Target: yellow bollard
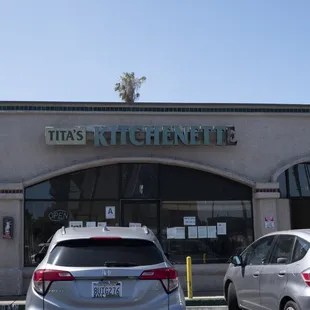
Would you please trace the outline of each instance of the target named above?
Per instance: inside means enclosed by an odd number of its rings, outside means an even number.
[[[192,283],[192,261],[190,256],[189,255],[186,259],[186,263],[187,281],[187,286],[188,298],[191,299],[193,298]]]
[[[203,264],[206,264],[206,253],[204,253],[203,256]]]

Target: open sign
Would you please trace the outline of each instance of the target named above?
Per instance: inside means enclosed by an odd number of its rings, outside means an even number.
[[[56,211],[51,211],[48,215],[49,219],[52,221],[58,222],[59,221],[68,220],[68,212],[64,210],[54,210]]]

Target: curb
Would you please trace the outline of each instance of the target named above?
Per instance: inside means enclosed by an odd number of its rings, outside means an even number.
[[[212,307],[223,308],[220,306],[227,306],[227,304],[224,298],[223,297],[213,298],[212,297],[208,298],[203,298],[195,297],[197,298],[190,299],[186,299],[186,306],[188,307],[204,307],[209,306],[207,307]],[[199,308],[195,308],[197,309]]]

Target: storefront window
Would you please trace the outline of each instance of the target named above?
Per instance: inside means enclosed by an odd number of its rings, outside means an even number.
[[[122,195],[125,199],[127,198],[134,199],[132,198],[140,199],[145,198],[149,199],[158,198],[158,165],[154,164],[122,164]]]
[[[25,266],[36,265],[35,255],[41,251],[43,246],[54,233],[63,226],[69,227],[69,221],[81,221],[83,226],[87,226],[89,222],[107,222],[107,224],[111,226],[120,225],[120,206],[119,201],[27,201],[25,204],[25,210],[24,214],[25,218]],[[106,207],[113,206],[115,207],[115,219],[106,219]]]
[[[279,182],[281,198],[295,198],[310,197],[310,163],[302,163],[289,168],[288,170],[282,173],[279,177],[278,182]]]
[[[252,200],[252,189],[245,185],[217,175],[198,170],[178,166],[160,165],[160,171],[159,175],[160,183],[160,199],[164,201],[201,201],[206,200],[210,201],[219,200]]]
[[[191,256],[194,264],[203,263],[204,257],[208,263],[227,262],[230,257],[238,252],[240,252],[253,241],[253,229],[251,201],[199,201],[197,202],[162,202],[161,223],[162,231],[161,238],[165,251],[169,253],[171,259],[177,263],[185,263],[186,256]]]
[[[251,187],[213,174],[188,168],[169,165],[144,163],[128,163],[92,168],[62,175],[29,187],[25,189],[25,266],[36,266],[35,256],[39,253],[43,253],[46,249],[42,243],[47,243],[48,239],[62,226],[70,226],[70,222],[75,221],[82,222],[83,227],[91,224],[88,222],[106,222],[111,226],[118,226],[146,225],[157,235],[165,250],[170,253],[171,259],[179,263],[185,263],[185,256],[191,255],[194,263],[202,263],[205,254],[207,262],[226,262],[231,255],[240,250],[250,243],[253,238],[252,211],[251,207],[252,191]],[[115,207],[115,219],[106,219],[106,210],[108,206]]]
[[[93,168],[59,176],[27,188],[25,191],[25,198],[33,200],[84,200],[119,199],[119,187],[120,165],[112,165],[108,166]]]

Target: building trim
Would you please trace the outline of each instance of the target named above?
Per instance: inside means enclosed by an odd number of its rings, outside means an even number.
[[[285,171],[291,167],[295,166],[295,165],[303,163],[310,162],[310,155],[306,156],[304,156],[296,158],[292,160],[292,159],[289,161],[284,165],[279,168],[272,174],[271,179],[272,182],[277,182],[278,179],[281,174],[285,172]]]
[[[231,171],[226,170],[195,162],[191,161],[186,161],[182,160],[163,157],[116,157],[112,158],[97,159],[92,161],[84,161],[80,163],[76,163],[69,166],[57,169],[53,171],[49,171],[48,173],[44,173],[36,177],[23,181],[24,188],[44,181],[57,176],[85,169],[108,165],[124,163],[154,163],[171,165],[194,169],[203,171],[218,175],[232,180],[246,185],[250,187],[255,187],[255,182],[244,176]]]
[[[114,102],[110,103],[106,102],[34,102],[0,101],[0,112],[12,112],[16,113],[21,112],[54,112],[59,113],[63,112],[68,113],[85,112],[105,113],[107,114],[116,113],[120,114],[125,113],[139,113],[156,114],[161,113],[176,114],[193,114],[195,115],[203,113],[219,114],[264,114],[268,113],[275,114],[306,114],[306,115],[310,114],[310,105],[268,104],[236,104],[214,103],[207,103],[201,104],[193,103],[189,104],[175,103],[138,103],[133,105],[129,105],[124,103]]]

